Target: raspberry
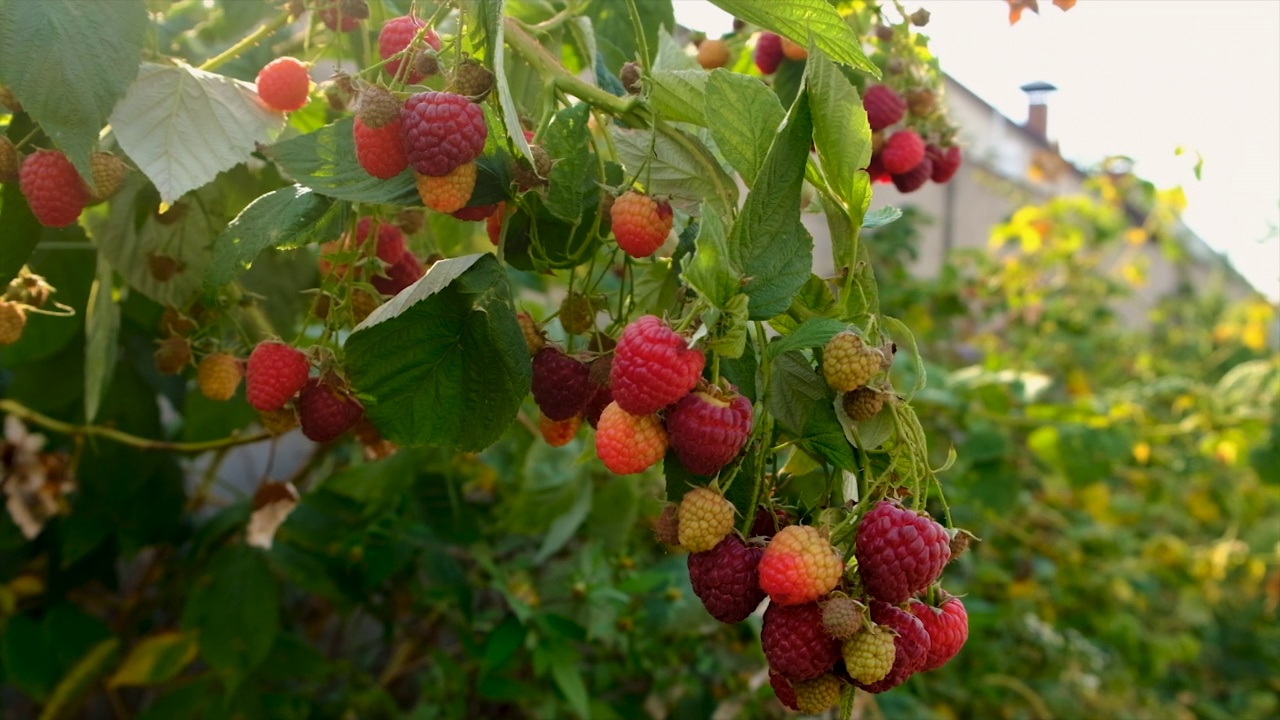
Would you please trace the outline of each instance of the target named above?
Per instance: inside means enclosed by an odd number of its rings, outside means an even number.
[[[858,528],[855,543],[859,572],[866,591],[874,598],[895,604],[904,602],[914,593],[925,588],[937,578],[950,557],[949,538],[943,527],[928,517],[908,510],[892,501],[881,501],[862,518]]]
[[[501,239],[502,227],[505,211],[505,203],[499,203],[495,212],[488,216],[486,220],[486,233],[492,243],[495,247],[499,245]]]
[[[891,181],[891,176],[884,170],[882,156],[877,151],[872,157],[866,170],[872,182],[879,182],[886,183]]]
[[[619,80],[626,92],[633,95],[638,94],[642,88],[640,84],[641,76],[641,72],[639,66],[634,62],[626,62],[621,68],[619,74]]]
[[[384,70],[394,79],[400,77],[401,67],[406,58],[390,58],[406,49],[426,24],[423,20],[410,16],[400,16],[388,20],[379,31],[378,44],[380,57],[385,61]],[[410,68],[403,79],[406,84],[416,84],[426,76],[412,67],[416,59],[410,59]],[[437,52],[441,47],[439,37],[430,29],[426,29],[423,34],[423,41]]]
[[[906,101],[895,91],[885,85],[872,85],[865,93],[863,97],[863,105],[868,117],[872,132],[881,130],[901,120],[906,110]]]
[[[913,192],[921,187],[930,179],[933,169],[932,161],[926,157],[919,162],[916,166],[906,173],[895,174],[891,176],[893,183],[899,192],[904,193]]]
[[[620,408],[615,401],[609,404],[601,414],[597,427],[595,442],[597,455],[609,470],[620,475],[641,472],[661,460],[667,449],[667,438],[659,418],[655,415],[633,415]]]
[[[773,74],[780,64],[784,56],[781,37],[773,33],[767,32],[762,32],[757,40],[754,57],[755,63],[760,72],[765,75]]]
[[[857,422],[869,419],[881,411],[884,403],[884,395],[881,391],[864,386],[845,393],[842,399],[842,405],[845,412],[852,421]]]
[[[424,275],[424,269],[414,254],[405,250],[399,260],[386,268],[387,277],[374,276],[370,281],[376,290],[383,295],[395,296],[418,281]]]
[[[671,446],[683,466],[695,475],[713,476],[738,455],[751,433],[753,420],[752,406],[749,400],[733,391],[724,394],[714,390],[710,392],[695,392],[682,397],[666,414],[666,427],[671,439]]]
[[[251,351],[246,370],[246,395],[249,404],[260,412],[274,411],[282,407],[303,387],[309,377],[310,365],[305,353],[279,342],[261,342]]]
[[[756,512],[750,534],[751,537],[760,537],[771,538],[775,536],[781,527],[785,527],[790,524],[790,520],[785,511],[781,509],[771,510],[764,506],[759,506]]]
[[[358,107],[357,118],[362,121],[365,126],[375,129],[379,129],[399,119],[402,104],[389,90],[377,85],[368,85],[361,90],[358,97]]]
[[[296,111],[307,104],[311,81],[306,66],[296,59],[287,56],[273,60],[260,70],[256,80],[259,97],[267,107],[279,111]]]
[[[930,671],[941,667],[957,654],[968,638],[968,620],[966,611],[960,599],[955,597],[948,597],[937,609],[912,598],[906,609],[921,622],[930,639],[930,650],[919,672]]]
[[[627,325],[618,342],[611,370],[611,387],[615,400],[621,408],[632,414],[652,414],[675,402],[694,388],[701,374],[705,360],[702,351],[687,348],[683,338],[674,332],[661,319],[648,314]]]
[[[842,650],[846,671],[855,682],[866,684],[876,683],[886,677],[893,665],[895,657],[895,637],[893,633],[874,624],[871,628],[858,633],[843,643]]]
[[[789,709],[794,710],[798,710],[797,700],[795,691],[790,681],[784,676],[771,669],[769,675],[770,684],[780,702]]]
[[[517,313],[517,319],[528,349],[531,356],[535,355],[546,343],[545,337],[540,329],[529,313],[525,312]]]
[[[477,222],[491,217],[499,207],[496,203],[491,205],[475,206],[467,206],[450,213],[455,218],[465,221]]]
[[[927,88],[911,88],[907,94],[907,105],[912,115],[923,118],[929,115],[934,110],[936,97],[933,92]]]
[[[442,176],[431,176],[415,172],[415,182],[419,196],[425,206],[440,213],[451,213],[465,207],[473,192],[476,183],[477,169],[475,162],[466,162]]]
[[[408,168],[408,162],[401,139],[401,123],[399,117],[379,128],[368,127],[361,118],[357,116],[353,125],[353,134],[356,156],[360,165],[369,175],[381,179],[392,179]]]
[[[316,6],[316,14],[320,19],[330,30],[346,32],[354,30],[359,27],[360,21],[369,17],[369,8],[364,0],[328,0]]]
[[[678,532],[678,505],[671,503],[667,503],[654,523],[655,539],[664,545],[674,547],[679,545]]]
[[[802,713],[811,714],[819,714],[838,703],[843,683],[832,674],[824,674],[812,680],[792,683],[796,698],[796,709]]]
[[[303,434],[314,442],[322,443],[334,440],[356,424],[363,416],[363,408],[359,401],[329,378],[309,378],[301,390],[296,405]]]
[[[630,256],[637,258],[649,257],[664,243],[672,228],[673,218],[670,206],[667,202],[658,202],[648,195],[632,190],[621,195],[614,202],[610,210],[612,229],[619,247]]]
[[[839,640],[844,640],[850,638],[861,630],[866,613],[866,607],[857,601],[845,596],[837,596],[830,599],[822,605],[824,627],[831,636]]]
[[[153,357],[157,369],[161,374],[175,375],[181,373],[183,369],[191,360],[191,350],[189,342],[183,337],[172,337],[160,341]]]
[[[898,174],[905,173],[916,167],[925,158],[925,146],[923,141],[914,130],[899,130],[888,137],[881,151],[881,157],[885,170],[891,174]]]
[[[962,162],[962,154],[959,146],[951,146],[943,149],[931,144],[926,147],[926,157],[932,161],[931,180],[936,183],[946,183],[952,178]]]
[[[401,109],[402,141],[410,165],[420,174],[438,177],[447,175],[456,168],[474,160],[482,153],[487,136],[487,129],[482,110],[463,96],[435,91],[411,95]]]
[[[19,177],[19,172],[22,162],[22,157],[8,137],[0,136],[0,183],[10,183]]]
[[[679,512],[679,537],[680,545],[690,552],[701,552],[713,549],[733,529],[734,513],[733,505],[717,492],[705,487],[691,489],[681,500]]]
[[[293,407],[287,405],[276,410],[260,413],[259,418],[263,428],[273,436],[281,435],[298,426],[297,416]]]
[[[243,374],[240,361],[228,353],[214,353],[204,357],[197,366],[197,383],[200,390],[208,399],[224,402],[234,396]]]
[[[378,228],[377,245],[375,253],[378,258],[384,262],[392,264],[399,262],[405,253],[405,238],[403,233],[397,226],[387,223],[379,223]],[[363,246],[367,239],[373,222],[373,218],[365,217],[359,220],[356,230],[356,246]]]
[[[570,334],[578,335],[595,328],[596,310],[594,298],[577,293],[573,293],[566,296],[560,306],[559,316],[562,327]]]
[[[165,336],[186,337],[197,329],[197,324],[193,319],[186,317],[176,309],[172,307],[166,307],[162,314],[159,329]]]
[[[803,46],[784,37],[781,40],[781,45],[784,56],[789,60],[798,61],[802,61],[808,58],[807,49]]]
[[[912,674],[920,669],[928,656],[931,641],[921,622],[913,615],[889,604],[873,600],[871,604],[871,617],[873,622],[897,634],[894,640],[894,658],[892,666],[884,678],[873,683],[854,682],[857,686],[871,693],[880,693],[900,685]]]
[[[380,299],[373,294],[357,287],[352,289],[350,296],[350,301],[353,324],[358,324],[364,321],[381,303]]]
[[[786,606],[771,602],[764,614],[761,635],[762,648],[771,669],[794,681],[813,679],[829,671],[840,658],[840,643],[828,635],[822,624],[822,611],[817,603]]]
[[[452,86],[453,91],[470,99],[474,102],[481,102],[489,95],[494,83],[494,74],[473,58],[466,58],[455,68]]]
[[[609,385],[594,385],[594,391],[585,408],[584,414],[589,424],[594,428],[598,426],[599,419],[604,410],[609,404],[613,402],[613,397],[611,389]]]
[[[534,355],[532,366],[532,392],[535,401],[545,416],[556,421],[566,420],[582,413],[592,393],[587,365],[575,358],[567,356],[557,346],[545,346]]]
[[[886,366],[884,354],[875,349],[867,347],[860,336],[850,331],[844,331],[834,336],[825,347],[823,355],[823,368],[824,376],[829,386],[838,392],[847,392],[864,385]]]
[[[91,202],[98,202],[108,199],[118,192],[127,169],[124,163],[116,156],[107,152],[93,152],[90,159],[93,183],[89,190],[89,194]]]
[[[699,65],[708,70],[724,67],[730,61],[730,53],[728,45],[724,40],[716,39],[707,39],[698,45],[696,58]]]
[[[20,169],[20,188],[37,220],[46,227],[64,227],[74,223],[89,200],[85,185],[74,167],[61,151],[38,150],[25,158]]]
[[[524,192],[534,187],[547,184],[553,162],[549,154],[542,146],[534,144],[529,146],[532,162],[527,158],[522,157],[518,158],[513,171],[513,176],[520,191]]]
[[[25,312],[21,306],[13,302],[0,300],[0,345],[10,345],[19,341],[23,333],[26,320]]]
[[[761,587],[775,604],[796,605],[812,602],[833,590],[839,582],[844,570],[844,563],[839,553],[817,529],[809,526],[794,525],[784,528],[769,542],[760,566]]]
[[[565,420],[557,421],[551,419],[544,414],[539,419],[539,429],[545,441],[552,447],[560,447],[565,445],[573,439],[581,424],[581,415],[575,415]]]
[[[757,568],[763,551],[759,548],[747,547],[737,535],[731,534],[725,537],[709,551],[691,553],[688,558],[688,570],[693,591],[699,598],[710,615],[723,623],[732,624],[746,619],[765,598],[765,594],[759,589]]]

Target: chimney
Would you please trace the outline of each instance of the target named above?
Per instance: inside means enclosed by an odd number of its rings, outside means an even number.
[[[1027,93],[1029,102],[1028,117],[1025,127],[1041,139],[1047,141],[1047,108],[1046,99],[1049,93],[1056,91],[1057,87],[1045,82],[1034,82],[1021,86],[1021,90]]]

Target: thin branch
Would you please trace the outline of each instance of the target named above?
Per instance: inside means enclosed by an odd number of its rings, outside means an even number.
[[[172,442],[141,437],[112,428],[96,425],[79,425],[63,422],[39,413],[14,400],[0,398],[0,412],[6,413],[28,422],[62,434],[79,437],[86,436],[100,437],[143,450],[159,450],[183,453],[196,453],[258,442],[272,437],[268,432],[242,436],[237,434],[213,440],[197,442]]]

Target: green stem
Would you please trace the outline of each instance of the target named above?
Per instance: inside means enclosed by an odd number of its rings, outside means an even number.
[[[513,18],[508,17],[503,19],[506,43],[544,76],[550,76],[559,89],[609,113],[619,117],[632,126],[641,126],[648,113],[641,108],[639,100],[635,97],[621,98],[589,84],[569,72],[552,56]]]
[[[647,72],[649,68],[649,52],[647,46],[647,40],[640,19],[638,10],[634,0],[627,0],[628,11],[633,29],[636,35],[636,41],[641,53],[640,59],[642,68]]]
[[[0,411],[53,431],[72,436],[97,436],[143,450],[161,450],[185,453],[198,453],[257,442],[272,437],[266,432],[251,435],[234,435],[214,440],[198,442],[172,442],[145,438],[107,427],[94,425],[79,425],[63,422],[37,412],[13,400],[0,398]]]
[[[289,12],[285,11],[278,15],[273,19],[219,54],[205,61],[198,69],[204,71],[211,71],[236,58],[243,52],[288,23],[291,16]]]

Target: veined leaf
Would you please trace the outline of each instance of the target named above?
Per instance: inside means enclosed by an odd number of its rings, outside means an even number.
[[[857,35],[827,0],[710,0],[716,5],[737,18],[773,31],[808,48],[810,32],[817,46],[837,61],[879,77],[879,69],[862,53]]]
[[[748,187],[752,186],[785,117],[785,112],[776,94],[756,78],[718,68],[711,73],[706,83],[705,102],[707,114],[716,120],[708,125],[716,145],[729,163],[736,169]],[[697,98],[691,98],[689,102],[696,102]]]

